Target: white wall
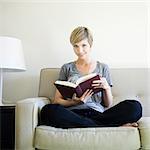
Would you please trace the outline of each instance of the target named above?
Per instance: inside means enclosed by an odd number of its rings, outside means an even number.
[[[2,28],[2,4],[0,4],[0,34],[1,36]]]
[[[150,0],[148,4],[147,2],[148,11],[148,15],[147,16],[148,20],[147,27],[147,44],[148,58],[148,66],[150,69]]]
[[[3,35],[19,37],[22,40],[24,49],[25,59],[27,67],[27,71],[23,73],[8,73],[4,75],[4,98],[8,101],[14,102],[23,98],[37,96],[39,75],[41,68],[48,67],[59,67],[66,62],[71,61],[75,58],[69,40],[70,33],[75,27],[80,25],[87,26],[93,31],[94,38],[93,55],[100,61],[107,63],[110,67],[117,68],[135,68],[148,67],[148,61],[147,36],[147,7],[142,3],[127,2],[129,3],[119,2],[114,3],[112,2],[91,2],[87,3],[81,2],[61,2],[51,2],[43,3],[45,2],[36,3],[28,2],[20,3],[18,2],[14,3],[8,2],[6,3],[2,3],[3,17],[2,23],[4,28],[2,32]]]

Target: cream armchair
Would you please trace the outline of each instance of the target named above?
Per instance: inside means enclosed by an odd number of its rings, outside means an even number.
[[[42,107],[46,104],[50,103],[50,99],[54,97],[55,88],[53,84],[58,76],[59,69],[50,69],[42,69],[40,76],[39,96],[35,98],[30,98],[23,100],[17,102],[16,109],[16,150],[36,150],[34,149],[42,150],[103,150],[136,150],[140,149],[145,150],[150,150],[150,108],[149,110],[150,102],[150,96],[148,92],[149,86],[150,85],[149,70],[147,69],[111,69],[114,86],[112,89],[114,98],[114,104],[115,104],[122,100],[127,99],[136,99],[140,100],[143,106],[143,118],[139,122],[139,128],[127,127],[114,127],[92,128],[84,128],[64,129],[56,128],[49,126],[40,125],[40,111]]]

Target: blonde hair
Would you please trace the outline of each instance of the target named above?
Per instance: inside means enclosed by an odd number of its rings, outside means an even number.
[[[86,27],[78,26],[80,27],[75,28],[72,32],[70,36],[70,42],[73,46],[74,45],[79,42],[87,38],[88,42],[90,45],[91,47],[93,43],[93,37],[91,31]]]

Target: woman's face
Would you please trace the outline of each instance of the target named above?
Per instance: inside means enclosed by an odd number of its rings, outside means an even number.
[[[73,48],[75,53],[78,57],[79,58],[83,59],[87,57],[88,56],[89,56],[91,49],[91,48],[90,44],[89,44],[87,39],[85,39],[73,45]]]

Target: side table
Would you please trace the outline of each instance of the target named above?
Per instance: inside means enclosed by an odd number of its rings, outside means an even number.
[[[1,106],[0,107],[0,140],[1,138],[0,143],[0,150],[14,150],[15,148],[15,105],[3,105]]]

